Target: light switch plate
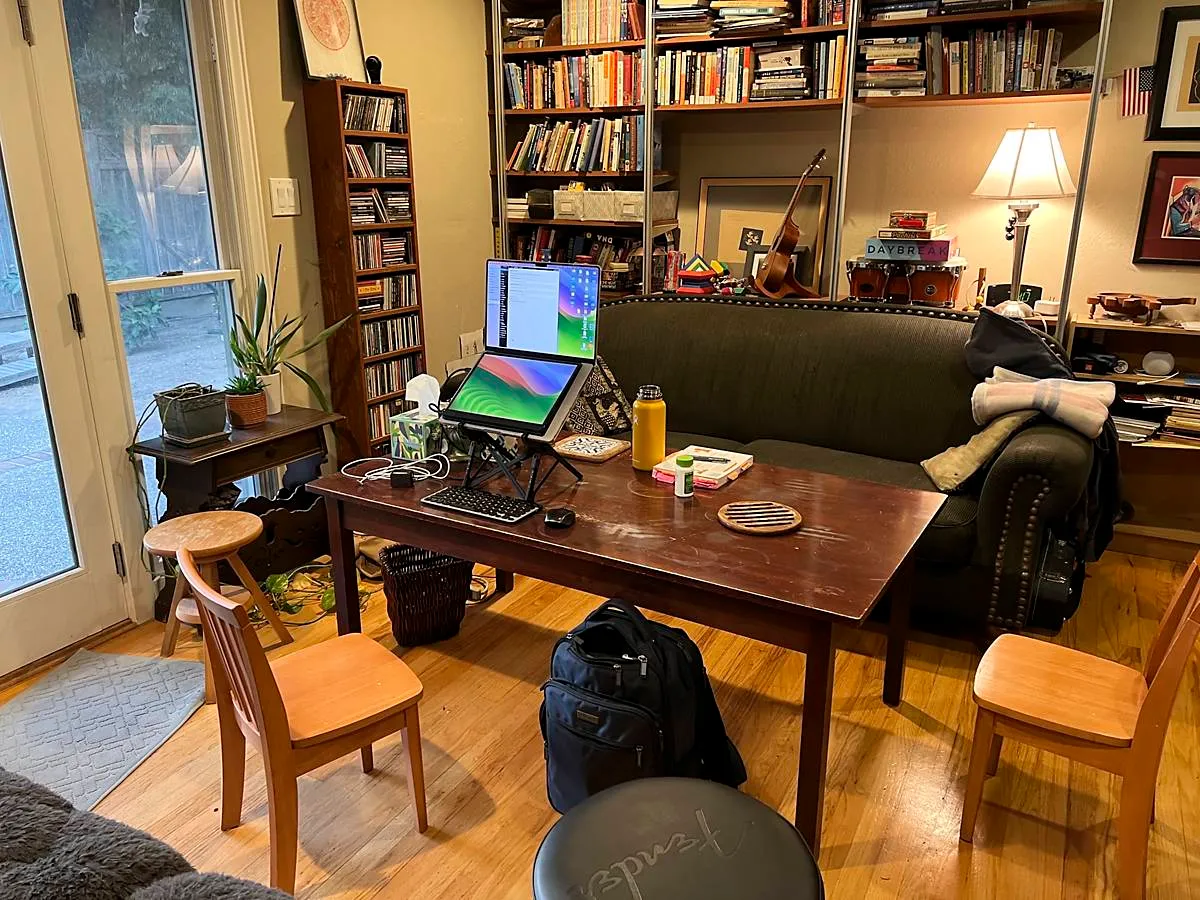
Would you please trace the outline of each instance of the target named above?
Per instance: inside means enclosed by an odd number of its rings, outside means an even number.
[[[300,215],[298,179],[288,178],[272,178],[269,180],[271,201],[272,215],[276,217],[292,217]]]

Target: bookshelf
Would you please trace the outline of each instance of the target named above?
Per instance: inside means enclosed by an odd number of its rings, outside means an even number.
[[[349,315],[351,320],[334,334],[328,344],[329,373],[334,409],[346,417],[338,429],[339,455],[345,459],[371,456],[388,442],[387,418],[403,409],[406,380],[426,370],[423,311],[416,227],[417,207],[408,125],[410,109],[404,89],[336,80],[306,82],[304,92],[324,316],[329,325]]]

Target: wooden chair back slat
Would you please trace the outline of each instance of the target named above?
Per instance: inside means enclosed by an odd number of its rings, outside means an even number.
[[[228,692],[243,729],[251,729],[249,735],[262,745],[278,743],[288,747],[290,738],[286,714],[280,693],[264,651],[244,606],[226,598],[205,581],[191,553],[184,547],[177,553],[177,561],[195,596],[209,648],[217,692]]]
[[[1178,591],[1160,622],[1151,645],[1144,670],[1144,675],[1148,685],[1153,682],[1179,630],[1200,598],[1200,593],[1197,589],[1200,584],[1200,554],[1190,566]]]

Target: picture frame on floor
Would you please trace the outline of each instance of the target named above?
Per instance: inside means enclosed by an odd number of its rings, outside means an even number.
[[[1146,141],[1179,141],[1200,140],[1200,5],[1181,7],[1169,7],[1163,10],[1155,65],[1154,84],[1148,116]]]
[[[360,82],[367,82],[359,23],[354,0],[294,0],[307,74],[310,78],[337,78]]]
[[[1133,261],[1139,264],[1200,265],[1200,151],[1157,151],[1152,154]]]

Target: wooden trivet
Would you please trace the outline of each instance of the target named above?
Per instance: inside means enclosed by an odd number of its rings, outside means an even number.
[[[802,524],[802,517],[794,508],[772,501],[764,501],[756,502],[744,501],[727,504],[718,511],[718,517],[721,524],[733,531],[747,534],[762,535],[781,534],[796,530]]]
[[[630,442],[604,437],[581,435],[576,435],[559,440],[554,446],[559,454],[570,459],[595,463],[604,462],[628,450],[631,446]]]

